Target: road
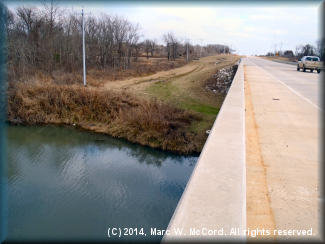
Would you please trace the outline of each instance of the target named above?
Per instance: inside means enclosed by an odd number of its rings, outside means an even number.
[[[257,58],[250,55],[248,58],[244,60],[244,64],[248,66],[257,66],[275,78],[280,82],[282,82],[296,92],[320,108],[321,108],[323,104],[321,100],[323,96],[323,89],[322,87],[323,79],[320,78],[325,74],[321,72],[319,75],[316,71],[312,72],[308,71],[304,72],[302,70],[298,71],[297,70],[295,65],[286,64],[269,61],[261,58]]]
[[[321,84],[323,74],[297,71],[296,66],[292,65],[277,63],[259,58],[249,56],[242,59],[244,63],[246,125],[246,181],[247,187],[246,194],[247,226],[250,230],[263,229],[270,230],[270,235],[261,234],[257,237],[248,237],[248,241],[269,240],[286,241],[319,240],[322,231],[320,205],[323,201],[321,194],[321,147],[320,143],[322,124],[320,120],[323,115],[322,101],[323,91]],[[310,235],[298,235],[296,231],[293,236],[293,231],[309,230]],[[291,231],[284,234],[282,230]]]

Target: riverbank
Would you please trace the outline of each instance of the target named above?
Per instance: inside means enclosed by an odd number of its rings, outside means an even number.
[[[11,83],[8,95],[8,122],[15,124],[28,124],[43,123],[76,125],[83,129],[105,134],[118,138],[122,138],[134,143],[188,155],[200,153],[207,138],[205,131],[211,128],[226,94],[216,93],[205,88],[206,81],[219,70],[237,61],[240,57],[232,57],[225,55],[220,55],[204,58],[199,61],[193,61],[182,67],[175,69],[161,72],[148,76],[116,81],[101,79],[102,86],[87,86],[72,84],[68,85],[56,82],[43,82],[37,79],[21,82]],[[218,65],[214,64],[218,60]]]
[[[8,100],[8,122],[15,124],[26,124],[45,123],[77,125],[80,127],[91,131],[103,133],[114,137],[127,139],[129,141],[143,145],[187,154],[198,152],[199,147],[192,138],[196,136],[193,132],[189,132],[188,129],[193,121],[198,121],[202,119],[200,115],[193,112],[178,108],[169,104],[155,100],[148,101],[137,97],[129,92],[119,92],[104,90],[99,90],[91,88],[78,86],[70,86],[48,85],[24,83],[18,83],[10,93]]]

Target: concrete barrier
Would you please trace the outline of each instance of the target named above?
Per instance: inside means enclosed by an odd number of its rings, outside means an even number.
[[[276,60],[272,60],[275,62],[283,63],[288,64],[296,65],[299,63],[295,62],[282,61]]]
[[[169,224],[162,241],[163,243],[174,242],[191,242],[224,241],[246,242],[246,237],[242,234],[246,227],[246,171],[245,126],[244,80],[243,71],[243,62],[241,62],[238,69],[229,91],[214,124],[193,172]]]

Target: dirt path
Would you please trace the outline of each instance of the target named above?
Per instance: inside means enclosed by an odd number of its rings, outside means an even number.
[[[136,92],[140,90],[141,91],[142,91],[153,83],[159,81],[166,81],[176,77],[182,75],[192,72],[199,66],[202,66],[202,64],[198,65],[197,61],[189,63],[189,64],[179,68],[173,69],[166,71],[162,71],[152,75],[144,77],[131,78],[129,79],[112,82],[107,83],[106,86],[107,87],[115,89],[131,89],[131,90]]]
[[[199,61],[195,60],[191,61],[186,65],[182,67],[165,71],[158,72],[155,74],[144,77],[131,78],[124,80],[120,80],[112,82],[109,82],[104,86],[116,89],[128,89],[130,88],[135,91],[140,90],[144,90],[148,86],[152,85],[152,83],[159,81],[167,81],[172,79],[176,80],[182,77],[187,76],[188,79],[193,78],[199,78],[197,77],[206,74],[204,73],[209,73],[217,68],[222,68],[230,64],[230,57],[225,55],[218,55],[216,56],[212,56],[203,58]],[[218,61],[218,65],[214,64]],[[232,59],[235,60],[235,58]]]
[[[133,78],[106,83],[103,89],[127,90],[132,92],[141,97],[146,98],[156,97],[160,99],[178,104],[184,105],[183,108],[190,108],[192,103],[198,103],[216,107],[220,107],[224,99],[224,96],[218,96],[210,91],[205,91],[203,84],[206,79],[216,73],[218,69],[231,65],[231,56],[223,55],[218,55],[214,56],[206,57],[199,60],[194,60],[182,67],[166,71],[162,71],[152,75],[137,78]],[[234,56],[232,60],[234,64],[240,57]],[[218,61],[218,65],[214,64]]]
[[[178,107],[201,113],[204,118],[201,122],[193,123],[190,130],[197,135],[196,139],[197,143],[203,147],[207,137],[205,131],[211,129],[217,115],[225,98],[225,94],[216,94],[209,90],[205,89],[205,81],[219,70],[236,62],[240,58],[234,55],[231,63],[231,56],[225,55],[217,55],[203,58],[199,60],[194,60],[182,67],[165,71],[159,72],[155,74],[138,78],[134,78],[112,82],[108,82],[101,89],[113,89],[118,91],[125,90],[131,92],[144,99],[158,98],[160,100],[171,103]],[[214,64],[218,61],[218,65]]]

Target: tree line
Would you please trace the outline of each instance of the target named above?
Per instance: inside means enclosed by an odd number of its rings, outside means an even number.
[[[325,49],[325,38],[321,38],[316,41],[316,46],[308,44],[304,45],[301,44],[297,45],[296,46],[294,52],[290,50],[282,51],[280,51],[278,52],[280,56],[289,57],[295,57],[299,59],[303,57],[304,56],[319,56],[321,61],[324,61]],[[269,52],[265,55],[268,56],[273,56],[274,54],[274,52]]]
[[[53,0],[48,3],[44,3],[43,9],[33,6],[21,6],[12,11],[6,7],[6,20],[5,27],[8,46],[7,66],[9,77],[18,77],[37,70],[41,70],[50,73],[54,70],[60,69],[70,72],[82,69],[82,16],[65,10],[60,7],[56,1]],[[224,45],[209,45],[202,47],[198,45],[194,46],[182,38],[177,37],[171,32],[164,34],[161,39],[163,45],[159,45],[158,39],[146,39],[142,42],[141,26],[137,23],[133,23],[123,17],[110,15],[102,13],[98,16],[89,15],[84,19],[85,35],[86,63],[87,67],[102,70],[114,68],[123,69],[127,69],[131,67],[133,62],[145,51],[147,58],[154,56],[154,52],[166,57],[170,60],[175,60],[180,57],[186,55],[188,50],[190,58],[200,55],[205,56],[224,52],[229,54],[229,47]]]
[[[325,47],[325,40],[324,38],[320,38],[320,39],[316,41],[316,47],[312,45],[308,44],[304,45],[301,44],[296,46],[295,50],[295,54],[298,58],[302,58],[304,56],[319,56],[321,61],[324,61]]]
[[[14,13],[7,8],[7,20],[6,25],[8,49],[8,70],[14,73],[25,72],[25,70],[32,69],[40,69],[49,72],[61,68],[71,71],[78,69],[82,66],[82,19],[81,15],[67,14],[60,8],[56,2],[52,1],[48,4],[44,4],[44,8],[41,10],[34,6],[20,7],[16,8]],[[140,37],[141,37],[139,24],[135,24],[122,17],[102,14],[98,17],[88,16],[84,22],[85,26],[86,54],[87,66],[102,69],[110,67],[121,67],[125,69],[130,65],[131,59],[138,56],[138,46]]]

